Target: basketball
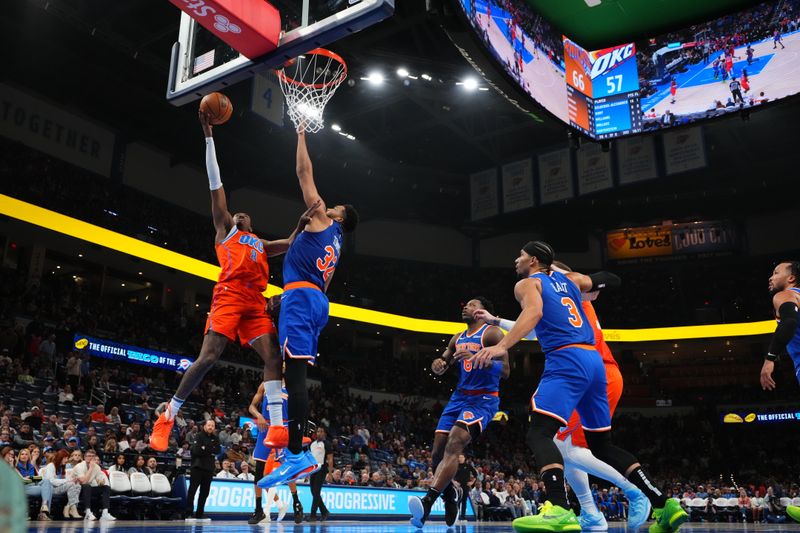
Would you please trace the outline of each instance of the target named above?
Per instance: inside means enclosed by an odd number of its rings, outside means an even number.
[[[200,104],[200,110],[208,115],[211,125],[219,125],[223,124],[229,120],[232,114],[233,108],[232,104],[228,97],[218,92],[214,92],[203,97]]]

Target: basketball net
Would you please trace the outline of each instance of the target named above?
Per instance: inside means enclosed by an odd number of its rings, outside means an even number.
[[[337,89],[347,77],[347,66],[342,58],[329,50],[318,48],[295,59],[276,72],[288,109],[288,114],[296,129],[302,129],[313,134],[324,128],[323,112],[326,105]]]

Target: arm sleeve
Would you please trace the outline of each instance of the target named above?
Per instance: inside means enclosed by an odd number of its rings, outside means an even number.
[[[590,292],[602,289],[613,289],[621,286],[621,278],[615,274],[605,271],[599,271],[588,276],[592,281],[592,286],[589,292]]]
[[[769,352],[766,358],[770,360],[776,360],[780,355],[784,353],[788,344],[797,331],[798,321],[798,309],[797,305],[791,302],[786,302],[780,306],[778,313],[780,318],[780,323],[776,329],[769,347]]]
[[[214,139],[210,137],[205,139],[206,143],[206,165],[209,182],[210,190],[216,190],[222,187],[220,171],[216,156]]]
[[[498,325],[499,327],[507,332],[513,328],[515,324],[515,321],[500,318]],[[536,340],[535,329],[526,334],[523,338],[527,340]]]

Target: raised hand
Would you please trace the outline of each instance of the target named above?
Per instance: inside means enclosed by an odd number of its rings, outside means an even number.
[[[497,326],[499,323],[499,318],[493,315],[488,311],[484,309],[479,309],[474,312],[473,317],[475,320],[479,320],[483,321],[488,324]]]
[[[210,119],[207,113],[206,113],[199,109],[198,113],[198,117],[205,136],[207,138],[213,137],[212,131],[213,127],[210,122]]]

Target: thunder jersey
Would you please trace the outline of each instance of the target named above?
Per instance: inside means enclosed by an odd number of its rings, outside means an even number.
[[[582,303],[582,308],[587,319],[592,327],[595,339],[594,345],[596,350],[599,352],[602,357],[604,364],[614,366],[618,366],[609,347],[605,342],[601,327],[595,311],[591,302],[584,300]]]
[[[288,414],[288,392],[286,388],[282,386],[282,416],[285,421],[289,419]],[[270,423],[270,416],[268,406],[268,398],[266,392],[265,392],[262,398],[261,407],[261,415]]]
[[[581,294],[577,286],[563,274],[553,271],[549,275],[543,272],[539,272],[528,277],[538,279],[541,283],[541,295],[543,303],[542,316],[535,328],[536,336],[545,354],[562,347],[573,344],[594,344],[594,332],[581,306]]]
[[[472,360],[462,359],[459,366],[459,380],[455,391],[473,391],[498,392],[502,369],[502,362],[497,360],[493,361],[490,367],[482,368],[473,367]],[[474,355],[484,347],[483,336],[490,325],[485,324],[472,334],[468,330],[461,333],[456,341],[456,351],[466,350]]]
[[[286,254],[283,266],[283,279],[284,285],[295,282],[310,282],[317,286],[324,291],[326,282],[333,274],[340,256],[343,230],[339,222],[332,220],[330,226],[323,231],[315,232],[303,231],[298,235]]]
[[[234,226],[224,240],[216,244],[215,248],[221,269],[218,281],[220,283],[233,283],[241,285],[248,289],[253,289],[261,293],[266,289],[269,278],[269,269],[266,252],[262,241],[254,234],[242,231]]]

